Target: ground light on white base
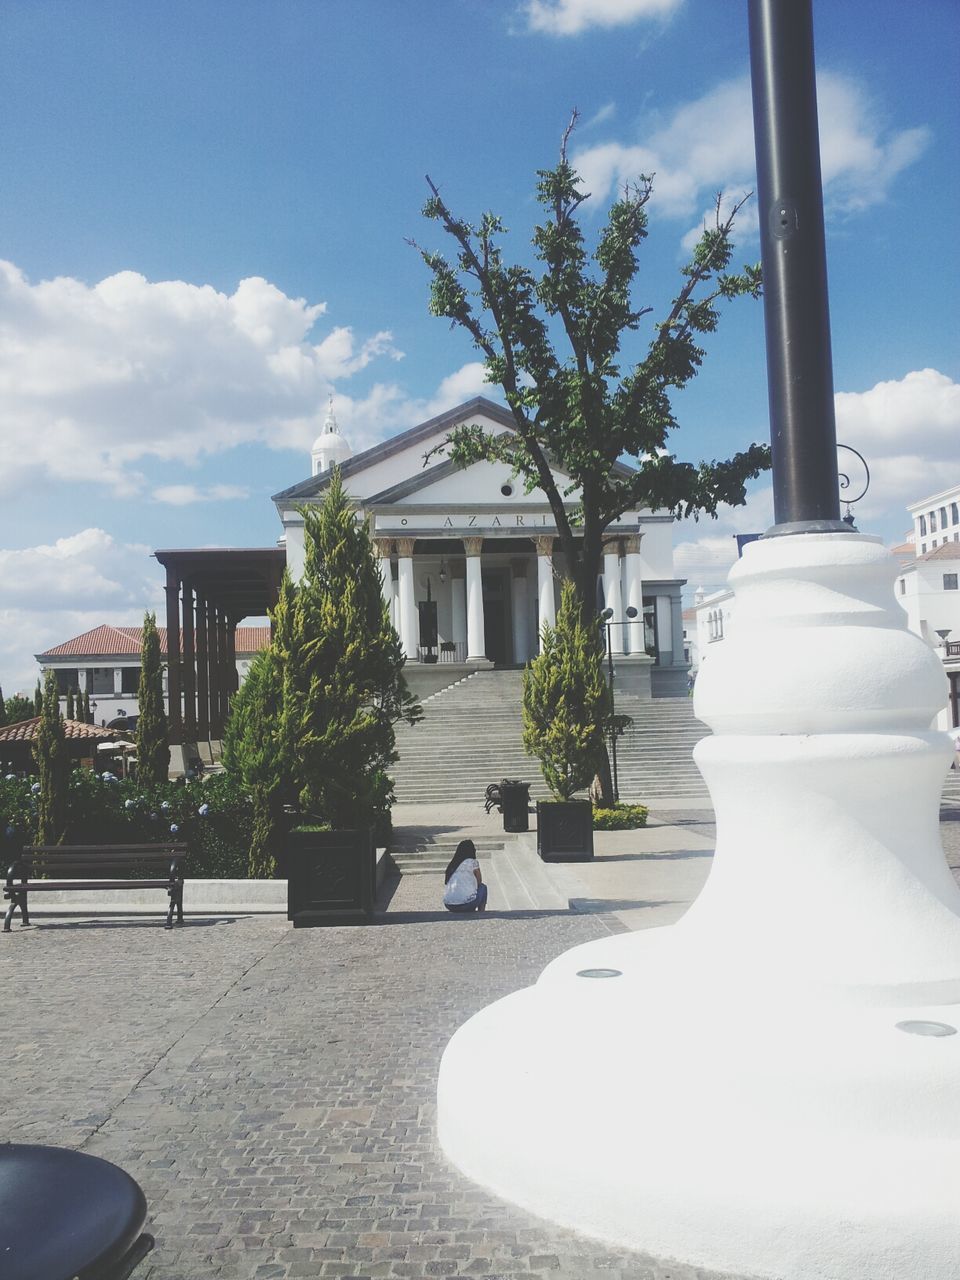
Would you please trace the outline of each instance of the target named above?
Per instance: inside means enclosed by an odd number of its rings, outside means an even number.
[[[697,714],[715,730],[695,751],[715,804],[719,841],[705,891],[678,925],[603,938],[557,957],[536,984],[485,1009],[456,1032],[443,1057],[438,1090],[439,1135],[446,1154],[466,1175],[526,1209],[609,1243],[741,1276],[803,1280],[956,1280],[960,1269],[960,899],[939,843],[938,797],[951,756],[947,736],[928,728],[944,698],[943,669],[923,642],[907,632],[893,596],[893,568],[878,539],[827,533],[751,543],[730,577],[737,596],[737,629],[703,663],[697,686]],[[483,1123],[461,1112],[462,1079],[483,1080]]]

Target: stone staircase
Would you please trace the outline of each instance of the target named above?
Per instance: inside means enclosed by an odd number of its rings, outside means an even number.
[[[693,716],[693,699],[687,696],[680,698],[644,699],[616,692],[617,713],[631,715],[633,722],[617,744],[619,788],[621,800],[642,802],[653,808],[672,808],[697,807],[709,802],[709,795],[702,777],[693,760],[693,749],[697,742],[710,733],[708,727]]]
[[[401,875],[428,874],[441,877],[463,835],[434,838],[405,838],[398,832],[398,842],[390,847],[390,856]],[[504,851],[504,840],[478,836],[473,837],[477,850],[477,855],[483,864]]]
[[[521,672],[517,670],[479,671],[423,700],[424,721],[416,726],[397,726],[397,748],[401,757],[392,770],[398,803],[482,803],[486,786],[507,776],[531,782],[531,801],[550,798],[537,761],[525,753],[521,744]],[[648,700],[617,691],[616,711],[633,717],[633,723],[618,744],[618,769],[621,799],[672,808],[696,807],[708,802],[707,790],[692,760],[693,745],[710,731],[694,717],[691,697]]]

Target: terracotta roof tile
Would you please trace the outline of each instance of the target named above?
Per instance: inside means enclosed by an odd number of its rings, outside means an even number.
[[[55,646],[36,656],[38,660],[60,657],[139,657],[142,641],[142,627],[119,627],[108,624],[103,624],[72,639]],[[240,627],[236,630],[236,649],[239,654],[255,652],[268,647],[271,629],[267,626]],[[158,628],[161,652],[166,655],[166,628]]]
[[[956,542],[950,541],[939,546],[918,557],[919,560],[926,562],[933,560],[956,560],[960,559],[960,542]]]
[[[95,739],[102,740],[112,740],[116,738],[117,731],[98,726],[72,720],[64,720],[65,737],[69,740]],[[0,743],[33,741],[40,721],[39,717],[32,718],[10,725],[0,727]]]

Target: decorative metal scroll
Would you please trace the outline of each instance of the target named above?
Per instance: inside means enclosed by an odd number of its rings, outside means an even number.
[[[838,466],[838,472],[841,500],[846,507],[846,513],[843,517],[844,522],[851,526],[855,525],[852,510],[852,505],[861,500],[868,491],[870,484],[870,471],[867,463],[863,456],[853,447],[838,443],[836,448],[853,454],[863,468],[864,477],[860,491],[854,496],[850,496],[845,492],[851,488],[851,479],[849,474]]]

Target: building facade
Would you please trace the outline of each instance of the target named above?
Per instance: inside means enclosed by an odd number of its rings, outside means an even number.
[[[102,625],[35,655],[42,672],[53,671],[57,681],[64,710],[68,691],[88,692],[95,725],[104,725],[117,718],[137,715],[142,628]],[[236,668],[238,681],[244,676],[255,653],[269,644],[270,628],[265,626],[241,627],[236,632]],[[158,628],[161,656],[167,658],[167,633],[165,628]],[[164,670],[164,693],[167,678]]]
[[[360,518],[367,520],[380,561],[383,593],[408,660],[408,676],[416,689],[427,687],[431,667],[521,666],[537,653],[542,625],[555,622],[559,580],[565,568],[552,509],[541,489],[527,494],[505,464],[482,462],[458,469],[441,450],[425,460],[455,426],[469,422],[493,433],[514,430],[508,411],[481,396],[354,456],[330,412],[312,451],[310,477],[273,497],[283,526],[288,568],[295,580],[302,575],[304,564],[303,506],[321,501],[336,463]],[[684,655],[680,581],[673,571],[671,515],[636,511],[625,514],[606,531],[602,577],[598,583],[598,609],[611,609],[609,635],[612,652],[622,663],[622,678],[641,692],[652,685],[653,694],[685,693],[688,665]],[[569,512],[574,512],[580,495],[574,490],[564,497]],[[433,671],[432,683],[449,682],[450,672]],[[561,493],[571,480],[555,469]]]

